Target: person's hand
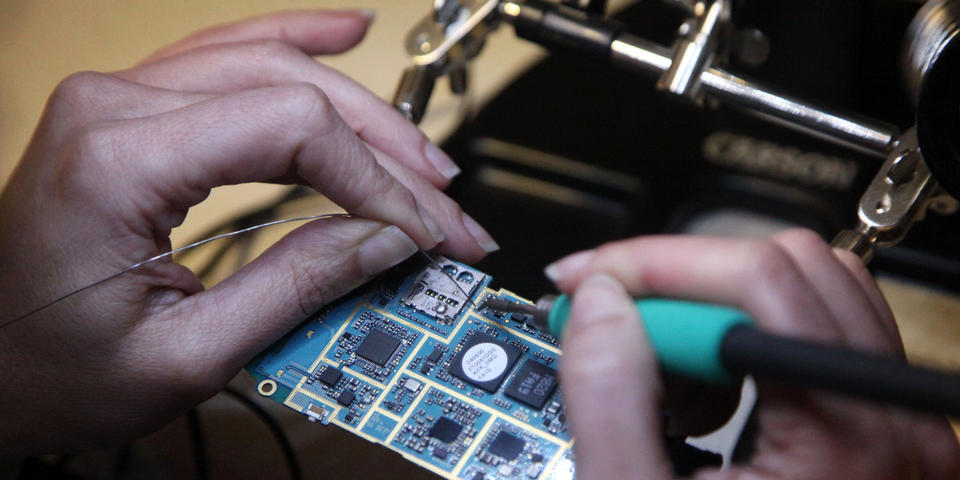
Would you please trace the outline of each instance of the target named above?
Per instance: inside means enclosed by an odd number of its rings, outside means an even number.
[[[664,449],[658,413],[663,390],[655,359],[630,297],[657,296],[704,301],[741,307],[768,331],[903,357],[900,340],[891,312],[863,264],[850,252],[833,250],[809,230],[790,230],[765,241],[666,236],[641,238],[613,243],[568,257],[548,267],[547,272],[561,290],[573,293],[572,313],[562,342],[564,357],[560,374],[570,426],[574,436],[578,479],[659,479],[673,476]],[[829,394],[759,384],[757,450],[749,463],[724,470],[703,469],[693,477],[699,479],[960,479],[960,448],[946,420]],[[701,407],[715,408],[706,397]]]
[[[459,170],[453,162],[388,104],[342,74],[315,61],[310,55],[342,52],[363,39],[370,17],[362,12],[283,12],[203,31],[161,51],[134,68],[109,74],[83,72],[65,79],[53,93],[29,147],[0,199],[0,325],[65,294],[170,249],[170,230],[182,222],[188,208],[204,199],[214,186],[255,181],[309,184],[356,217],[321,220],[302,226],[231,277],[206,292],[190,269],[169,261],[149,265],[0,330],[0,456],[65,450],[124,440],[151,431],[219,390],[249,359],[318,308],[421,249],[433,249],[472,262],[498,247],[490,236],[441,191]]]

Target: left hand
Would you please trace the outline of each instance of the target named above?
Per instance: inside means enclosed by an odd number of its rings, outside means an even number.
[[[0,323],[170,249],[169,233],[215,186],[254,181],[309,184],[355,216],[316,221],[298,228],[235,274],[206,292],[192,271],[167,259],[140,268],[0,330],[0,459],[31,453],[60,452],[126,440],[150,432],[221,389],[248,360],[317,309],[421,249],[435,249],[466,261],[476,261],[497,247],[488,234],[441,191],[458,170],[448,157],[388,104],[342,74],[313,60],[312,55],[342,52],[362,39],[370,18],[362,12],[301,11],[270,15],[203,31],[161,51],[134,68],[109,74],[85,72],[66,78],[53,93],[29,147],[0,198]]]

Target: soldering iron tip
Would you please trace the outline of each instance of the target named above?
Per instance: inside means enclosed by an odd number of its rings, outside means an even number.
[[[507,299],[491,296],[487,296],[483,304],[483,308],[486,308],[507,313],[532,313],[536,310],[533,306],[521,303],[514,302]]]

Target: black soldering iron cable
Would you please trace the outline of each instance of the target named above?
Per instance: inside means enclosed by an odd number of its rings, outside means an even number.
[[[741,326],[732,328],[723,339],[720,352],[723,365],[734,375],[751,375],[759,381],[769,381],[789,386],[808,387],[850,394],[867,399],[898,405],[925,412],[943,414],[960,419],[960,375],[909,365],[901,359],[866,353],[839,346],[825,345],[766,333],[750,327]]]

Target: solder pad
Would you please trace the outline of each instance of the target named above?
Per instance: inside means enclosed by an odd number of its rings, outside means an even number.
[[[255,358],[246,368],[258,381],[258,394],[271,398],[323,425],[332,423],[356,435],[394,450],[409,460],[447,479],[571,479],[574,473],[572,441],[567,430],[561,392],[546,383],[533,394],[528,387],[532,379],[550,376],[559,367],[560,353],[556,339],[498,312],[482,309],[483,298],[488,295],[528,302],[507,291],[489,289],[490,277],[470,267],[436,256],[433,261],[417,257],[311,316],[302,325]]]

